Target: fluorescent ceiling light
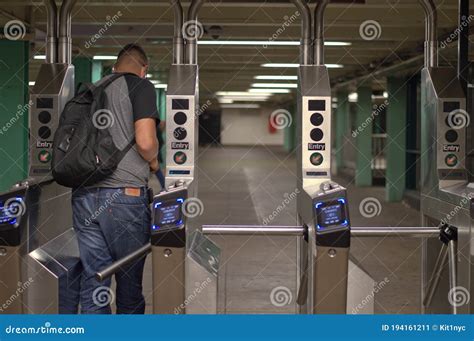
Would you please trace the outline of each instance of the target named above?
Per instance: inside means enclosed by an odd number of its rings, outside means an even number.
[[[237,46],[240,45],[257,46],[261,45],[262,46],[299,46],[301,42],[297,41],[280,41],[258,40],[199,40],[197,45],[233,45]],[[348,46],[352,44],[349,42],[331,41],[327,41],[323,44],[326,46]]]
[[[256,109],[260,107],[260,105],[256,104],[224,104],[220,106],[222,107],[220,108],[228,109],[232,109],[230,108],[237,109]]]
[[[226,97],[228,96],[221,98],[226,101],[231,100],[234,102],[263,102],[267,101],[269,97],[268,96],[258,97],[251,96],[249,97],[241,96],[231,97],[233,96]]]
[[[290,89],[277,89],[259,88],[254,88],[247,90],[251,93],[266,93],[270,94],[283,93],[289,93],[291,92]]]
[[[260,97],[266,95],[270,96],[272,94],[270,93],[265,94],[261,93],[253,93],[246,91],[219,91],[215,93],[217,94],[215,95],[220,96],[258,96]]]
[[[167,89],[167,84],[154,84],[154,87],[158,89]]]
[[[218,99],[219,103],[226,104],[230,104],[234,102],[234,100],[229,98],[220,98]]]
[[[295,68],[299,67],[299,64],[293,63],[266,63],[261,65],[263,67],[282,68]],[[328,68],[343,68],[344,66],[340,64],[326,64],[324,65]]]
[[[159,84],[162,83],[158,80],[148,80],[153,84]]]
[[[35,85],[35,81],[29,81],[28,85],[30,86],[34,86]]]
[[[251,86],[255,88],[297,88],[298,85],[294,83],[253,83]]]
[[[147,73],[146,76],[146,78],[150,78],[154,76],[153,75],[149,73]]]
[[[263,80],[296,80],[299,78],[295,75],[287,75],[289,76],[281,75],[257,75],[259,76],[255,76],[254,79]]]
[[[35,55],[34,58],[36,60],[45,60],[46,58],[46,56],[44,55]]]
[[[102,56],[93,56],[93,60],[116,60],[117,57],[116,56],[108,55],[104,55]]]
[[[351,102],[357,102],[358,100],[358,94],[357,92],[353,92],[348,95],[348,101]]]

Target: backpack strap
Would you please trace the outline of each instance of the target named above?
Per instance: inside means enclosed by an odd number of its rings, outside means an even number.
[[[123,159],[125,156],[136,143],[136,141],[134,137],[127,145],[124,149],[120,151],[121,155],[120,154],[120,159]]]

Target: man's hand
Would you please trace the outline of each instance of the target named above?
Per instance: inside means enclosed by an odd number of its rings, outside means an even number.
[[[159,163],[156,157],[151,163],[150,161],[150,170],[153,172],[155,172],[159,170],[160,168]]]

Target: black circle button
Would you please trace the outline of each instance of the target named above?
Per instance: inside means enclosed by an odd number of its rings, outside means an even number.
[[[178,140],[184,140],[186,138],[187,134],[187,132],[185,128],[179,127],[174,130],[174,137]]]
[[[319,113],[315,113],[313,114],[312,114],[310,119],[313,126],[318,126],[322,124],[324,119],[322,115]]]
[[[445,139],[449,142],[451,143],[455,142],[458,138],[458,133],[454,130],[448,130],[445,135]]]
[[[174,116],[174,122],[179,125],[186,123],[187,119],[187,117],[185,113],[183,112],[177,112]]]
[[[51,132],[50,128],[46,127],[47,126],[43,126],[39,128],[38,133],[39,137],[42,139],[46,139],[50,137],[51,136]]]
[[[317,128],[313,129],[312,128],[310,135],[312,140],[316,141],[320,141],[323,137],[324,134],[323,133],[321,129]]]
[[[51,120],[51,114],[47,111],[41,111],[38,115],[38,121],[39,119],[40,123],[45,124],[49,123]]]

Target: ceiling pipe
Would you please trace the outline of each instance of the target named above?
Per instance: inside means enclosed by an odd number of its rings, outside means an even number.
[[[330,1],[331,0],[320,0],[317,4],[314,11],[314,64],[319,66],[324,65],[324,16],[325,10]]]
[[[205,1],[206,0],[193,0],[188,10],[187,22],[183,26],[182,30],[184,31],[183,35],[185,36],[186,40],[186,47],[188,62],[188,64],[197,64],[197,55],[198,53],[197,42],[200,37],[203,33],[203,26],[197,21],[199,11]]]
[[[433,0],[419,0],[419,1],[423,8],[425,13],[425,43],[424,47],[425,51],[425,67],[438,67],[438,52],[437,29],[437,14],[436,7]]]
[[[58,35],[57,7],[54,0],[44,0],[44,4],[46,8],[47,18],[47,27],[46,50],[46,63],[57,63],[57,55],[58,43],[57,39]]]
[[[312,23],[311,17],[311,13],[307,3],[302,0],[290,0],[295,5],[302,16],[301,33],[300,58],[300,65],[311,65],[313,60],[312,37],[311,27]]]
[[[184,42],[182,30],[183,26],[183,9],[181,4],[179,0],[171,0],[170,2],[172,6],[174,13],[174,26],[173,49],[173,64],[179,64],[177,65],[183,64],[184,60]]]
[[[71,64],[72,60],[72,45],[71,28],[71,24],[72,10],[76,1],[77,0],[64,0],[60,9],[59,24],[58,54],[58,59],[59,63]]]

